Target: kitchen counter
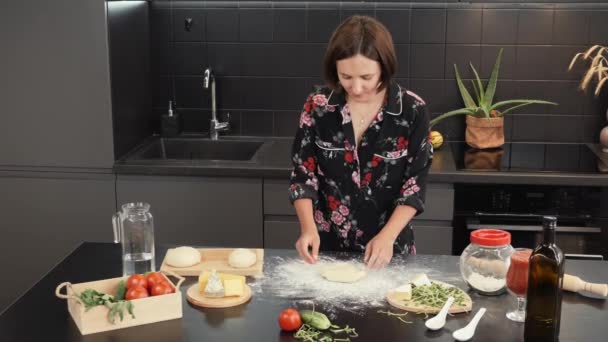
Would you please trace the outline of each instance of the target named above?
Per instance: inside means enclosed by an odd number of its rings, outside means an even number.
[[[179,319],[85,336],[81,336],[69,315],[65,301],[54,296],[55,286],[65,281],[77,283],[121,276],[120,245],[108,243],[83,243],[54,268],[11,306],[0,315],[0,341],[143,341],[295,341],[290,333],[280,332],[276,319],[280,311],[294,305],[293,300],[280,298],[269,292],[257,292],[251,301],[241,306],[225,309],[204,309],[191,306],[183,295],[183,317]],[[334,323],[341,325],[348,324],[356,328],[359,336],[351,341],[452,341],[451,332],[465,325],[480,307],[486,307],[488,311],[478,326],[476,337],[471,341],[522,341],[523,324],[507,320],[504,313],[515,304],[514,298],[507,294],[494,297],[485,297],[471,293],[474,302],[473,313],[456,315],[449,318],[445,328],[436,332],[426,331],[422,316],[411,314],[406,317],[414,323],[407,324],[377,313],[378,307],[359,314],[337,311]],[[606,300],[588,298],[572,293],[564,293],[560,341],[601,341],[608,335],[608,304]],[[420,255],[404,258],[396,257],[392,263],[405,263],[407,267],[431,267],[447,276],[458,277],[458,256],[428,256]],[[567,260],[566,271],[592,282],[608,282],[608,262]],[[295,250],[269,250],[265,251],[265,270],[268,275],[268,260],[276,256],[297,257]],[[157,251],[157,265],[162,261],[168,247],[158,246]],[[182,291],[195,282],[195,278],[189,277],[182,287]],[[453,284],[464,288],[463,282]],[[317,303],[319,311],[324,303]]]
[[[159,137],[152,137],[114,164],[114,172],[118,174],[198,176],[264,177],[288,179],[292,169],[290,158],[293,138],[239,137],[221,136],[220,140],[255,140],[264,142],[252,160],[244,161],[186,160],[138,159],[133,158],[152,141]],[[445,143],[441,148],[435,151],[434,159],[429,176],[429,182],[444,183],[474,183],[507,184],[564,185],[589,186],[608,186],[608,174],[596,173],[538,172],[499,172],[465,171],[456,168],[450,143]],[[594,145],[590,145],[593,150],[597,150]]]

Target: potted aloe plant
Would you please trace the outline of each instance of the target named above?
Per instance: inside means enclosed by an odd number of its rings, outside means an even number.
[[[475,80],[471,80],[473,87],[475,98],[473,98],[462,81],[456,65],[454,65],[456,79],[461,96],[464,102],[465,107],[460,109],[447,112],[430,121],[430,127],[432,127],[443,119],[453,116],[460,115],[466,115],[466,126],[465,140],[468,145],[474,148],[481,149],[500,147],[504,144],[504,115],[517,108],[532,104],[544,104],[557,105],[556,103],[542,100],[518,99],[502,101],[494,103],[493,101],[496,90],[499,70],[503,49],[500,49],[489,80],[485,89],[475,67],[471,63],[470,66],[475,76]]]

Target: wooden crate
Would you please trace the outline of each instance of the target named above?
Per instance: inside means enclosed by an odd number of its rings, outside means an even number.
[[[90,334],[158,322],[182,317],[182,294],[180,290],[181,283],[185,280],[183,277],[163,271],[166,278],[175,288],[175,293],[150,297],[140,299],[132,300],[134,307],[133,311],[136,318],[133,318],[126,311],[122,322],[118,316],[113,325],[108,319],[109,308],[102,306],[96,306],[85,312],[85,306],[74,296],[74,292],[80,293],[86,289],[93,289],[101,293],[114,294],[120,281],[129,277],[122,277],[83,283],[73,284],[68,282],[60,284],[56,290],[56,296],[67,300],[68,311],[82,335]],[[170,279],[166,277],[167,273],[179,279],[178,283],[173,283]],[[64,286],[67,290],[67,295],[60,293]]]

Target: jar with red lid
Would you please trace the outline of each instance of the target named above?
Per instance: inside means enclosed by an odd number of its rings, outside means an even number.
[[[470,243],[465,249],[460,257],[460,268],[461,274],[465,282],[473,289],[477,292],[484,295],[498,295],[504,293],[506,289],[506,277],[510,262],[510,257],[513,252],[513,248],[511,245],[511,234],[506,231],[494,229],[478,229],[470,233]]]

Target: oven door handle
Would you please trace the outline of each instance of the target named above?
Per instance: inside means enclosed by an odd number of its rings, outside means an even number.
[[[531,231],[538,232],[542,231],[542,226],[530,225],[516,225],[508,224],[510,225],[496,224],[481,224],[475,221],[471,220],[467,220],[466,225],[468,230],[473,230],[485,228],[499,229],[503,230],[512,231]],[[587,226],[556,226],[556,233],[601,233],[601,227]]]
[[[540,222],[544,216],[556,216],[559,220],[559,215],[550,215],[530,214],[508,213],[490,213],[478,211],[473,214],[477,217],[483,217],[506,218],[518,218],[535,219],[539,219]],[[577,216],[577,218],[582,219],[590,219],[592,215],[586,214]]]

